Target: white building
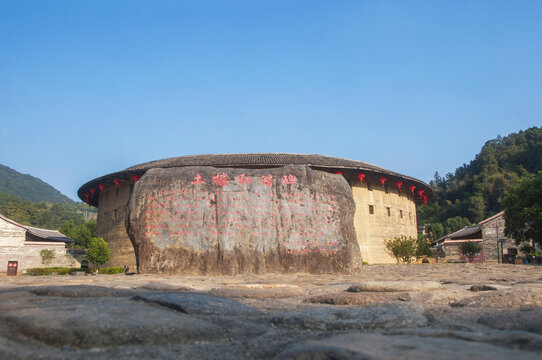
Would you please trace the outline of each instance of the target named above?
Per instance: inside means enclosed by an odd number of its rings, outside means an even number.
[[[36,228],[19,224],[16,222],[7,218],[0,214],[0,273],[6,273],[8,268],[8,262],[18,262],[18,274],[22,274],[28,268],[57,266],[68,267],[79,267],[80,263],[72,256],[67,253],[66,249],[68,244],[74,241],[55,230],[49,230]],[[55,256],[50,264],[43,264],[40,251],[44,249],[55,251]]]

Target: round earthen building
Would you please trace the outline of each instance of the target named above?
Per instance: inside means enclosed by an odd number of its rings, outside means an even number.
[[[363,162],[319,155],[283,154],[227,154],[184,156],[145,163],[89,181],[79,189],[78,194],[83,201],[98,208],[97,234],[109,243],[111,251],[110,266],[136,266],[139,272],[220,274],[278,272],[357,272],[363,263],[387,263],[395,261],[385,252],[384,241],[401,235],[415,237],[417,233],[416,206],[425,203],[432,194],[431,188],[422,181]]]

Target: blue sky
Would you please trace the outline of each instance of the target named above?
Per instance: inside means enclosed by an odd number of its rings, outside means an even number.
[[[0,163],[42,179],[75,200],[78,187],[90,179],[146,161],[191,154],[250,152],[316,153],[364,161],[429,182],[436,171],[443,175],[472,160],[487,140],[542,124],[542,1],[120,1],[38,1],[0,0]]]

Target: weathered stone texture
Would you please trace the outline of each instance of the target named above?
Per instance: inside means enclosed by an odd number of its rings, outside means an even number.
[[[314,170],[306,166],[289,166],[270,169],[252,169],[197,167],[151,169],[136,183],[127,207],[126,229],[133,243],[140,272],[224,274],[276,272],[309,272],[313,273],[334,272],[350,273],[360,270],[361,258],[353,224],[355,207],[350,187],[342,176]]]
[[[480,223],[479,225],[482,231],[485,261],[497,261],[499,256],[498,253],[499,251],[497,243],[498,239],[506,237],[504,233],[505,227],[505,222],[503,214],[491,218]],[[514,239],[508,238],[506,242],[503,247],[505,252],[507,247],[514,247]]]

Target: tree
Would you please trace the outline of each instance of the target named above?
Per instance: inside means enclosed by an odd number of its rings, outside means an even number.
[[[108,261],[110,256],[110,252],[108,244],[101,238],[93,238],[90,242],[86,252],[86,256],[88,260],[95,264],[99,266],[104,264]]]
[[[408,264],[416,254],[416,239],[402,235],[393,239],[384,241],[384,245],[388,253],[396,259],[397,263],[401,261]]]
[[[55,256],[55,252],[54,250],[42,249],[40,252],[41,260],[42,258],[42,263],[48,265],[54,260]]]
[[[75,240],[73,247],[86,248],[88,247],[91,241],[96,235],[96,220],[92,219],[80,225],[76,225],[72,220],[64,222],[61,228],[60,227],[60,232],[70,238]]]
[[[463,242],[459,244],[459,248],[462,254],[466,256],[467,256],[468,259],[471,264],[473,260],[475,255],[479,253],[481,250],[481,246],[474,242],[468,241],[467,242]]]
[[[533,256],[536,252],[536,250],[532,245],[528,244],[524,244],[524,245],[520,247],[520,251],[527,257],[529,257]]]
[[[425,237],[421,235],[419,235],[417,239],[415,244],[416,248],[415,253],[416,258],[418,259],[422,257],[429,257],[433,255],[433,253],[431,245]]]
[[[452,173],[448,173],[443,177],[437,173],[431,183],[435,196],[425,205],[417,208],[418,216],[418,224],[431,224],[434,240],[450,232],[441,233],[439,223],[446,227],[447,219],[456,217],[465,218],[472,223],[476,223],[502,211],[505,194],[513,189],[521,177],[530,174],[536,174],[542,167],[542,127],[532,127],[532,128],[488,141],[472,161],[459,167]]]
[[[531,241],[542,246],[542,171],[538,171],[538,174],[524,176],[512,190],[505,195],[504,202],[505,234],[515,239],[517,244]]]

